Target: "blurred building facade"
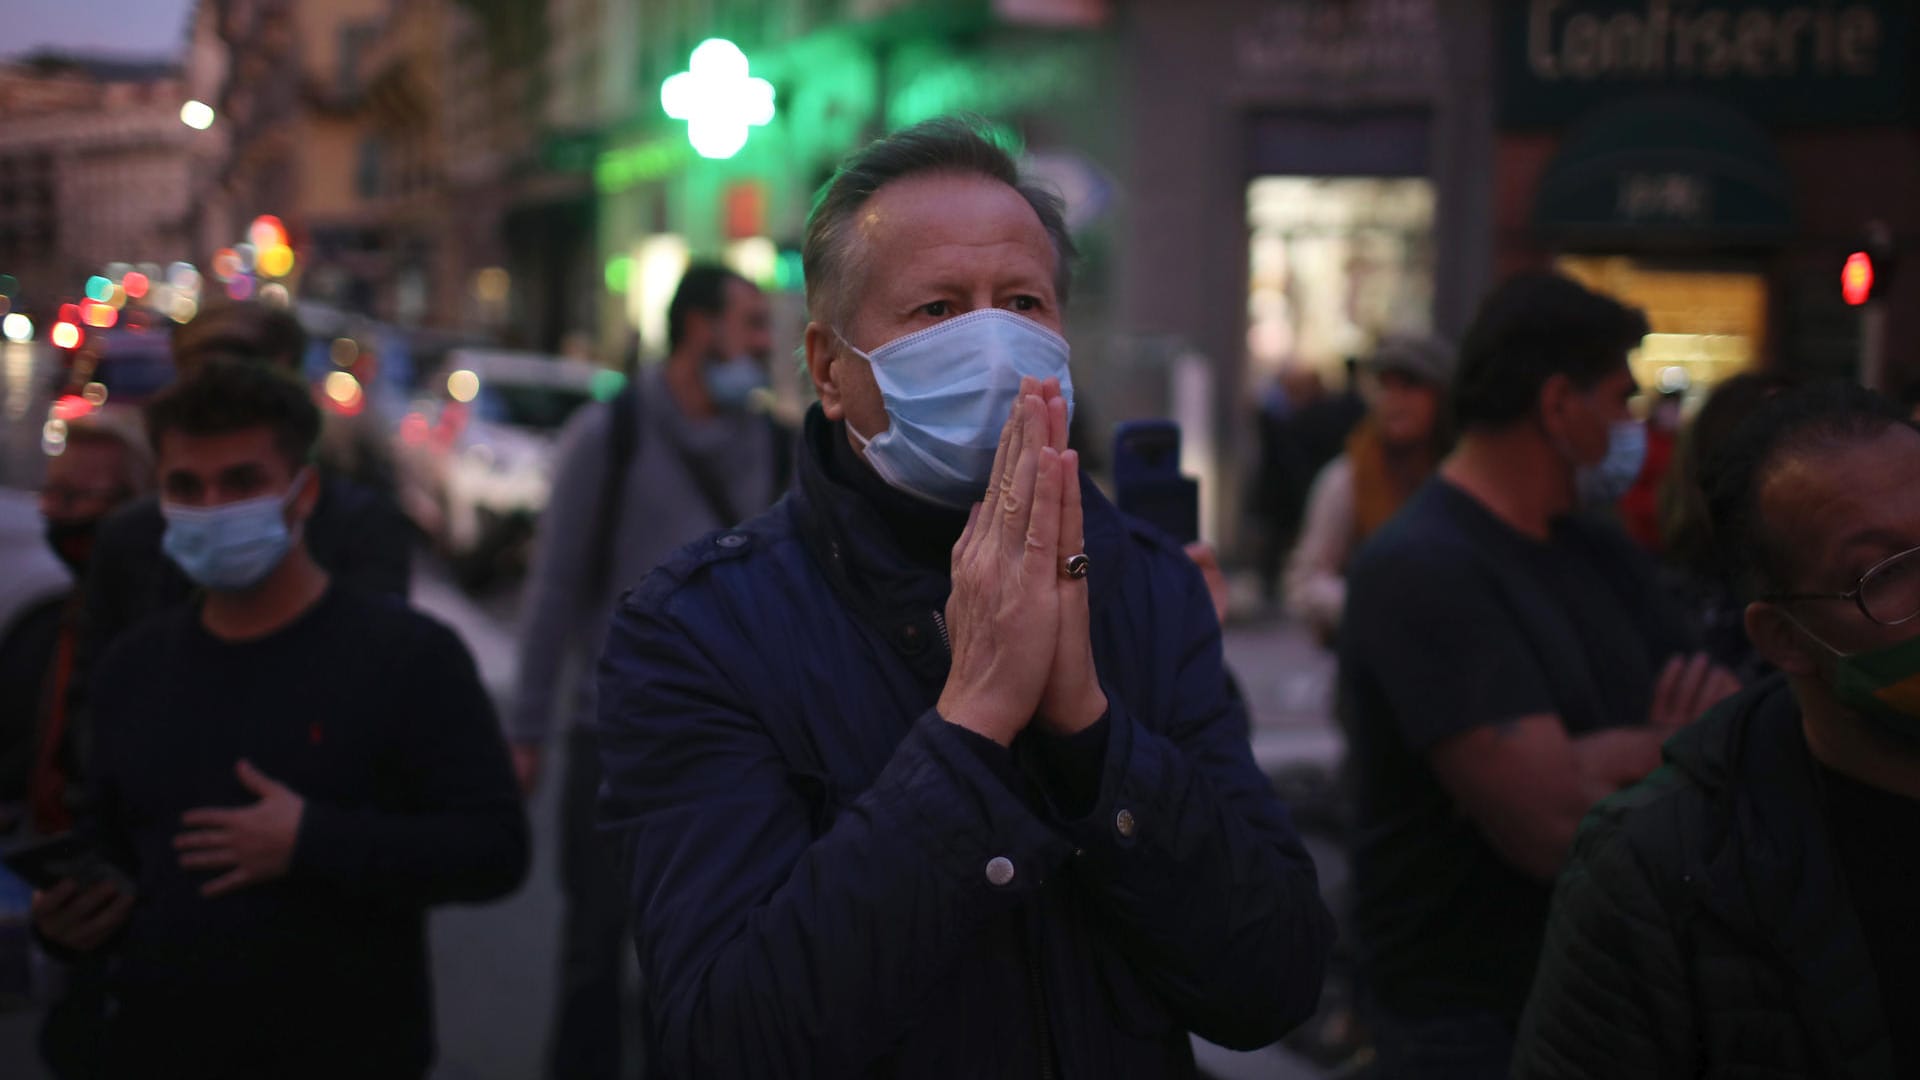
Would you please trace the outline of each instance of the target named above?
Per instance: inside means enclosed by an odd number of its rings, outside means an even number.
[[[142,63],[108,59],[47,56],[0,66],[0,271],[20,280],[20,296],[40,308],[78,294],[85,280],[111,262],[164,262],[190,246],[196,169],[208,139],[180,123],[183,71],[176,62]]]
[[[614,361],[665,352],[665,305],[688,259],[721,257],[774,293],[780,340],[798,343],[804,320],[798,249],[810,202],[837,162],[869,139],[933,115],[976,112],[1030,170],[1062,191],[1082,257],[1068,325],[1095,444],[1114,421],[1157,413],[1183,421],[1188,467],[1206,482],[1211,534],[1230,540],[1260,392],[1283,373],[1312,372],[1329,385],[1384,332],[1461,333],[1491,281],[1518,268],[1553,265],[1649,309],[1657,332],[1634,362],[1648,385],[1699,389],[1748,366],[1852,374],[1871,331],[1893,344],[1880,380],[1891,389],[1920,376],[1920,273],[1900,274],[1866,317],[1839,300],[1839,262],[1875,230],[1900,250],[1920,244],[1916,8],[1899,0],[735,0],[200,0],[183,66],[114,109],[82,105],[64,128],[43,103],[22,121],[10,95],[100,96],[107,84],[69,74],[0,77],[0,273],[54,244],[80,269],[90,260],[203,259],[264,213],[284,219],[298,258],[293,293],[395,322],[489,333],[515,345]],[[729,157],[702,157],[660,93],[710,37],[731,41],[774,91],[775,113]],[[185,96],[215,105],[215,127],[196,134],[176,117]],[[799,376],[784,363],[774,375],[798,398]],[[741,102],[723,93],[699,104],[722,113]]]
[[[1895,392],[1920,377],[1920,274],[1892,278],[1882,299],[1861,309],[1843,302],[1839,274],[1846,257],[1880,231],[1895,250],[1920,246],[1920,50],[1920,9],[1905,0],[1720,0],[1709,5],[1643,0],[1515,0],[1496,4],[1491,70],[1497,78],[1496,247],[1501,270],[1553,264],[1648,310],[1655,331],[1634,361],[1643,386],[1698,392],[1736,371],[1767,368],[1812,375],[1858,376]],[[1892,348],[1868,366],[1861,355],[1875,332]]]
[[[639,3],[640,62],[625,90],[628,108],[596,162],[600,247],[607,287],[600,323],[604,340],[636,334],[647,354],[664,351],[664,305],[687,258],[721,256],[778,294],[782,340],[800,340],[799,244],[807,209],[836,162],[867,140],[917,120],[959,111],[980,114],[1029,170],[1063,192],[1081,256],[1068,326],[1091,441],[1104,444],[1110,423],[1140,415],[1175,415],[1187,430],[1186,467],[1202,477],[1213,535],[1229,534],[1242,477],[1229,462],[1251,458],[1253,395],[1284,368],[1308,367],[1338,383],[1347,357],[1365,352],[1382,332],[1459,328],[1485,280],[1491,233],[1485,183],[1492,150],[1490,79],[1474,71],[1477,20],[1442,20],[1433,0],[1209,0],[1175,5],[1136,0],[772,1],[694,13],[681,3]],[[688,123],[665,115],[659,90],[707,37],[727,38],[746,54],[750,74],[773,83],[777,115],[727,159],[702,158],[689,144]]]

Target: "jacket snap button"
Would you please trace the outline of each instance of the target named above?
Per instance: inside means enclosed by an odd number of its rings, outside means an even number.
[[[1137,830],[1136,821],[1130,810],[1122,809],[1117,814],[1115,820],[1116,831],[1124,838],[1132,838]]]
[[[1011,860],[1003,856],[997,856],[988,861],[985,872],[987,879],[993,886],[1000,887],[1007,886],[1015,877],[1015,868]]]
[[[744,534],[736,533],[728,533],[718,538],[717,542],[719,546],[729,549],[736,549],[747,543],[747,538]]]

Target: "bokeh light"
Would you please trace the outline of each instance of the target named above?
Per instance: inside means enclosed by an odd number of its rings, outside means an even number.
[[[249,227],[248,239],[251,244],[260,249],[288,245],[288,234],[281,219],[272,215],[263,215],[255,219]]]
[[[340,404],[346,404],[362,393],[357,379],[351,373],[344,371],[336,371],[329,374],[324,381],[324,390],[328,397]]]
[[[111,304],[90,300],[80,305],[82,321],[87,325],[97,328],[110,328],[118,322],[119,313]]]
[[[448,376],[447,385],[449,396],[459,403],[470,403],[477,397],[480,387],[479,376],[471,370],[461,369],[453,372]]]
[[[295,258],[293,250],[282,243],[262,248],[257,257],[257,267],[264,276],[277,278],[284,277],[291,272],[295,264]]]
[[[196,100],[189,100],[183,104],[180,113],[180,118],[183,124],[197,131],[209,130],[215,121],[215,111],[209,104]]]
[[[52,415],[59,420],[70,422],[85,417],[93,411],[95,405],[79,394],[67,394],[61,396],[54,401],[52,408]]]

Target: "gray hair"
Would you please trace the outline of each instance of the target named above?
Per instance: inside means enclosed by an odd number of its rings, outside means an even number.
[[[852,221],[861,207],[885,185],[911,176],[933,174],[972,174],[999,181],[1016,190],[1033,209],[1048,235],[1055,254],[1055,289],[1061,304],[1068,299],[1075,248],[1065,223],[1062,199],[1051,191],[1021,179],[1015,160],[989,137],[984,121],[973,117],[943,117],[910,126],[868,144],[844,162],[821,191],[809,215],[803,247],[803,268],[810,316],[839,326],[851,315],[861,252],[855,249]]]

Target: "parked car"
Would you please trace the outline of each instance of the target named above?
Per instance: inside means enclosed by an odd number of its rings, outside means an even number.
[[[404,509],[448,557],[463,583],[475,587],[501,574],[523,569],[534,523],[549,501],[555,444],[560,429],[578,408],[597,397],[610,397],[624,381],[617,374],[588,363],[538,354],[485,349],[454,349],[399,421],[394,438],[399,498]]]

